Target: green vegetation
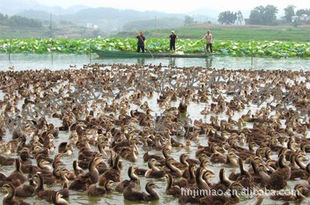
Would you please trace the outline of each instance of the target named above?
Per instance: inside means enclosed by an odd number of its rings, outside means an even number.
[[[54,26],[52,32],[51,31],[48,26],[44,26],[40,28],[33,28],[29,27],[21,28],[14,28],[6,26],[1,26],[0,24],[0,38],[6,39],[9,38],[24,38],[22,39],[29,38],[48,38],[52,36],[56,38],[83,38],[96,37],[99,35],[103,36],[104,34],[99,30],[92,29],[88,29],[84,27],[80,27],[75,25],[66,25],[64,24],[62,25],[59,24]]]
[[[238,13],[229,11],[225,11],[220,13],[218,18],[218,22],[222,24],[234,24],[236,22],[237,18],[237,14]]]
[[[136,39],[132,38],[127,38],[123,39],[117,38],[110,38],[106,39],[100,38],[95,38],[91,39],[23,39],[4,39],[0,40],[0,52],[5,53],[46,53],[50,52],[84,54],[90,53],[92,49],[109,50],[132,51],[136,51]],[[217,40],[214,44],[214,50],[218,55],[237,56],[260,56],[283,57],[290,57],[295,56],[306,57],[310,57],[310,43],[285,42],[277,41],[241,41]],[[181,39],[177,41],[176,47],[178,51],[182,51],[188,53],[204,52],[205,42],[200,40]],[[153,52],[167,52],[169,44],[168,39],[148,39],[146,48]]]
[[[48,31],[43,28],[42,29],[34,28],[20,28],[18,29],[0,25],[0,30],[1,30],[0,34],[0,38],[21,38],[19,37],[28,38],[39,37],[44,36],[48,36],[47,33]]]
[[[296,7],[293,5],[288,5],[284,10],[284,15],[279,19],[277,19],[278,8],[273,5],[268,5],[264,6],[260,5],[262,6],[258,6],[251,10],[250,15],[248,19],[244,19],[241,11],[237,13],[230,11],[221,12],[218,17],[218,22],[222,24],[234,24],[236,21],[240,23],[245,20],[245,24],[254,25],[284,25],[288,24],[290,25],[297,26],[303,24],[310,24],[310,9],[305,9],[295,10]]]
[[[190,25],[194,23],[194,18],[193,18],[189,16],[185,16],[184,23],[184,25]]]
[[[265,41],[263,40],[272,41],[276,40],[281,41],[299,41],[310,42],[310,26],[302,26],[297,28],[290,26],[239,26],[217,25],[201,24],[199,25],[195,25],[177,28],[174,28],[178,36],[181,38],[200,39],[206,32],[208,28],[212,33],[215,40],[254,40]],[[172,29],[159,29],[155,30],[150,30],[145,32],[146,38],[168,38]],[[121,32],[114,36],[117,37],[133,37],[136,33],[128,32]]]
[[[12,16],[10,17],[6,15],[4,15],[0,13],[0,25],[4,26],[15,27],[34,27],[38,28],[42,27],[42,25],[40,21],[33,19],[31,19],[19,16]]]
[[[293,21],[292,17],[295,15],[295,11],[294,10],[296,7],[292,5],[287,6],[284,10],[285,14],[284,16],[284,19],[286,23],[292,23],[292,19]]]
[[[271,5],[266,5],[268,6],[260,6],[256,7],[252,10],[251,11],[250,16],[248,22],[249,24],[258,25],[276,25],[276,15],[278,11],[278,10],[275,6]]]
[[[0,13],[0,38],[3,37],[14,37],[22,37],[26,38],[40,35],[43,36],[46,31],[43,30],[45,30],[41,22],[41,21],[33,19],[23,17],[19,16],[12,16],[4,15]]]

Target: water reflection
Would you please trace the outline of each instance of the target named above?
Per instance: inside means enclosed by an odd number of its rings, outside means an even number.
[[[137,64],[140,65],[145,65],[145,58],[137,58]]]
[[[51,53],[49,54],[27,54],[29,55],[21,54],[0,54],[0,70],[8,70],[8,68],[14,66],[15,70],[36,69],[44,69],[46,68],[54,70],[62,69],[66,69],[73,65],[75,67],[80,68],[84,65],[93,63],[108,64],[134,64],[147,65],[151,64],[156,65],[160,65],[174,67],[188,67],[195,66],[200,67],[222,69],[222,68],[231,69],[273,69],[296,70],[310,70],[310,58],[284,58],[280,59],[256,57],[228,57],[211,56],[207,58],[145,58],[111,59],[98,59],[95,54],[84,55],[62,54]]]
[[[55,54],[51,53],[51,65],[54,65],[54,55]]]
[[[205,58],[206,66],[206,68],[212,68],[212,66],[213,56],[209,56],[208,58]]]
[[[176,58],[169,58],[169,66],[171,67],[175,67],[176,65]]]
[[[11,54],[9,52],[8,57],[8,59],[11,64]]]

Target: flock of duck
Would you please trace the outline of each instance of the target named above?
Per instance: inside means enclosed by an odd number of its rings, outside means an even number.
[[[0,72],[1,99],[0,104],[1,113],[0,142],[0,185],[6,194],[2,196],[3,205],[29,204],[32,198],[42,199],[57,205],[69,204],[71,194],[76,192],[91,197],[103,197],[121,193],[125,200],[142,202],[157,201],[163,197],[176,199],[172,203],[235,204],[247,199],[239,194],[243,189],[294,190],[293,194],[284,195],[279,193],[269,196],[257,196],[250,203],[258,205],[266,201],[278,200],[285,205],[289,202],[306,202],[310,194],[310,141],[307,137],[310,126],[309,114],[310,94],[310,74],[304,71],[218,70],[199,68],[180,68],[172,69],[160,66],[123,65],[119,64],[107,65],[94,64],[86,66],[82,69],[72,69],[55,71],[45,70],[10,71]],[[193,196],[185,194],[184,190],[208,190],[223,191],[232,190],[229,195],[199,195]],[[185,86],[188,74],[196,73],[195,87]],[[295,95],[289,102],[286,96],[277,96],[275,89]],[[222,76],[225,83],[210,84],[213,75]],[[159,194],[159,182],[166,182],[165,194]],[[255,99],[262,102],[259,107],[254,104]],[[269,89],[260,92],[260,88],[268,86]],[[236,89],[236,85],[242,85],[242,89]]]

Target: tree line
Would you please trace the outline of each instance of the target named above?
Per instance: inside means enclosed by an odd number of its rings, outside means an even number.
[[[230,11],[225,11],[220,13],[218,17],[218,22],[222,24],[243,24],[244,21],[246,24],[259,25],[270,25],[285,24],[285,23],[294,25],[299,24],[310,24],[310,9],[300,9],[295,11],[296,6],[292,5],[287,6],[284,10],[284,15],[281,19],[277,19],[276,15],[278,11],[277,7],[270,5],[264,6],[258,6],[251,10],[250,15],[248,19],[243,19],[243,15],[242,15],[241,11],[236,12]]]
[[[16,16],[17,15],[11,16],[5,15],[0,13],[0,25],[12,27],[38,27],[36,28],[42,27],[42,25],[41,21],[33,19],[25,18],[26,17]]]

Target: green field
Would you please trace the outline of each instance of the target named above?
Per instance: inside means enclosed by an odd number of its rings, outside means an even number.
[[[208,29],[211,30],[215,40],[254,40],[265,41],[263,40],[272,41],[276,40],[281,41],[297,41],[310,42],[310,26],[301,26],[296,28],[292,26],[235,26],[237,25],[232,26],[216,25],[199,24],[180,28],[167,29],[149,30],[145,32],[147,38],[167,38],[170,34],[171,30],[175,30],[177,34],[180,38],[187,38],[194,39],[201,38],[205,34]],[[133,32],[121,32],[114,36],[119,37],[131,37],[137,34]]]

